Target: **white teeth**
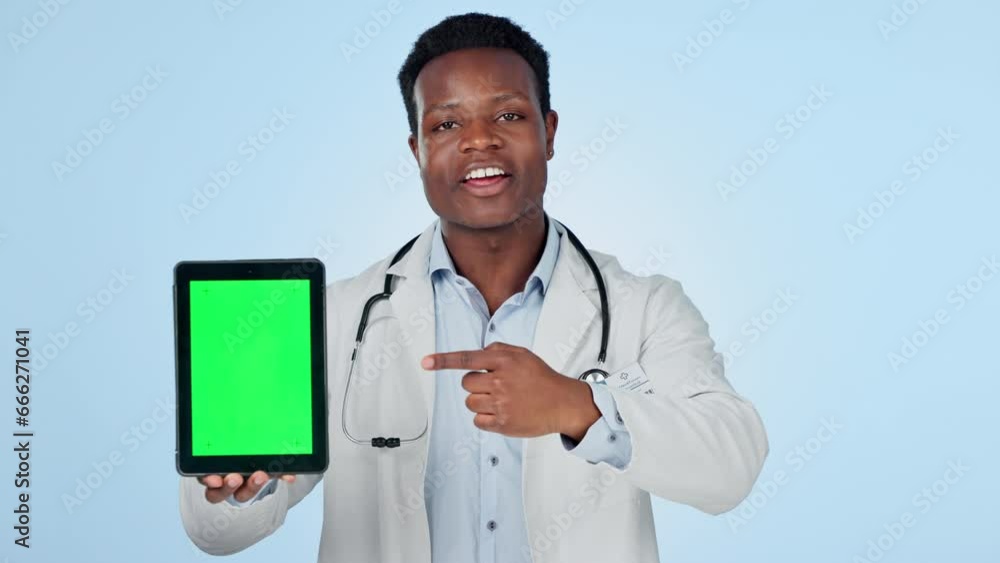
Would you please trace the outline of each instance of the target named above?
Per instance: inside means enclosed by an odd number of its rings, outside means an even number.
[[[480,168],[470,171],[465,178],[466,180],[471,179],[488,177],[493,176],[504,175],[505,171],[498,167],[487,167],[485,168]]]

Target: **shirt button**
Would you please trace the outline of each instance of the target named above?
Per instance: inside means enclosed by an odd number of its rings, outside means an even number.
[[[612,442],[616,442],[617,438],[616,434],[612,433],[608,436],[608,441],[614,443]]]
[[[495,330],[495,323],[490,323],[488,329],[490,332],[494,332]]]
[[[494,520],[490,520],[487,524],[486,526],[488,530],[493,531],[497,528],[497,524]]]
[[[492,466],[497,466],[499,462],[499,458],[497,456],[493,455],[494,456],[490,456],[489,461]]]
[[[622,417],[620,413],[616,413],[615,417],[616,421],[620,424],[623,424],[624,422]]]

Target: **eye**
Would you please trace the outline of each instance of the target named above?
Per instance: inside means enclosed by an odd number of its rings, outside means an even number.
[[[438,125],[433,128],[432,131],[445,130],[449,130],[454,128],[458,123],[454,121],[444,121]]]
[[[501,120],[506,121],[512,121],[522,119],[522,116],[512,112],[507,112],[500,115]]]

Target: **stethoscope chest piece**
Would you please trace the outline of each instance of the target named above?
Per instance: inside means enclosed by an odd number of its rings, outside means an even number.
[[[598,368],[593,368],[586,371],[577,378],[589,383],[604,384],[609,375],[605,370]]]

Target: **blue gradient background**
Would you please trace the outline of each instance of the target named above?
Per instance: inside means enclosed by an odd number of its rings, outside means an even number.
[[[561,115],[550,179],[567,170],[574,177],[547,200],[547,208],[594,248],[617,255],[630,270],[649,269],[677,278],[704,314],[721,349],[740,341],[746,351],[729,365],[730,382],[757,405],[768,430],[772,450],[755,495],[729,517],[713,517],[659,499],[654,503],[662,560],[677,562],[854,562],[905,511],[917,521],[884,555],[883,561],[1000,561],[995,501],[1000,498],[996,350],[1000,276],[991,280],[959,311],[947,296],[1000,250],[996,164],[999,6],[993,2],[929,0],[886,40],[877,23],[893,16],[893,1],[564,2],[562,21],[559,2],[506,2],[503,12],[534,34],[551,53],[553,106]],[[394,77],[416,35],[446,15],[496,6],[486,2],[400,2],[402,9],[349,61],[341,51],[387,2],[245,2],[220,18],[211,2],[71,2],[16,50],[9,37],[42,8],[34,1],[16,0],[0,6],[3,129],[0,152],[0,311],[4,355],[14,357],[13,330],[31,327],[36,359],[49,341],[65,345],[32,380],[31,550],[13,546],[12,513],[4,519],[4,555],[11,561],[175,562],[208,559],[186,538],[179,519],[173,414],[164,419],[156,401],[173,402],[171,270],[176,260],[316,256],[325,260],[330,280],[352,275],[395,249],[434,218],[413,172],[392,186],[386,175],[408,160],[405,114]],[[317,490],[291,512],[281,530],[231,561],[314,561],[319,544],[322,493]],[[715,186],[770,136],[781,146],[738,192],[724,200]],[[850,242],[843,228],[896,179],[908,187],[863,235]],[[116,127],[75,169],[59,178],[51,166],[105,117]],[[186,222],[179,209],[233,158],[243,169],[209,205]],[[886,358],[941,308],[951,319],[897,372]],[[951,127],[959,139],[914,183],[903,171],[904,162],[933,144],[937,129]],[[776,133],[776,122],[806,102],[814,85],[834,94],[789,140]],[[673,57],[726,8],[736,20],[680,70]],[[71,513],[62,501],[116,449],[125,460]],[[250,163],[238,152],[241,142],[268,124],[276,107],[295,116]],[[923,514],[911,499],[942,476],[954,459],[972,468]],[[168,75],[124,120],[111,106],[157,65]],[[743,328],[788,287],[799,299],[754,342]],[[619,119],[628,128],[583,170],[575,151],[599,137],[607,119]],[[825,418],[844,427],[804,464],[794,448],[812,446]],[[121,269],[135,278],[119,293],[102,292]],[[10,438],[0,466],[11,478],[16,466]],[[17,494],[10,479],[0,505],[11,511]],[[763,488],[780,470],[789,478],[769,494]],[[112,296],[100,313],[86,305],[86,299]],[[649,262],[656,248],[670,251],[664,265]],[[142,442],[122,435],[145,424]],[[58,336],[71,321],[80,327],[73,337]],[[4,401],[13,419],[12,380]]]

